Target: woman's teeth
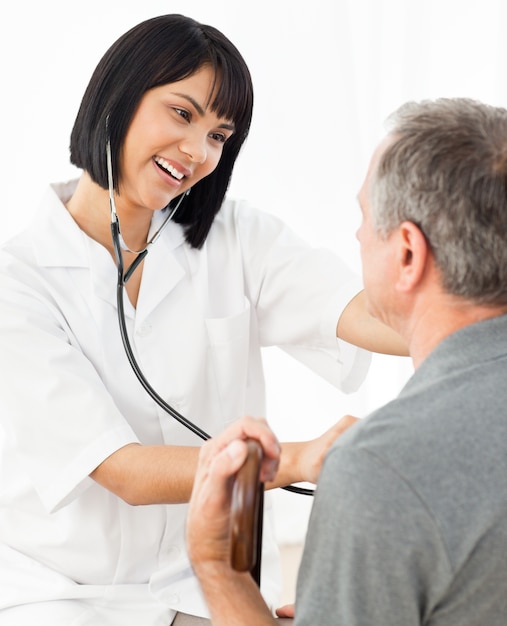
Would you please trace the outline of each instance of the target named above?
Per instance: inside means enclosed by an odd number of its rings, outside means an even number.
[[[157,164],[171,175],[178,180],[180,180],[185,176],[183,174],[170,165],[166,160],[161,157],[156,156],[154,159]]]

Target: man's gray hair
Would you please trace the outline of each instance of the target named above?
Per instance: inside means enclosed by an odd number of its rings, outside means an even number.
[[[420,228],[432,249],[445,291],[482,304],[507,304],[507,110],[490,106],[468,99],[441,99],[405,104],[388,118],[388,129],[394,140],[381,157],[371,179],[370,191],[373,225],[384,238],[403,221],[411,221]]]

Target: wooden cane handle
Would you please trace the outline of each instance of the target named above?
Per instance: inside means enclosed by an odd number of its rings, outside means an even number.
[[[254,439],[247,441],[248,453],[247,459],[236,475],[233,490],[231,508],[231,563],[234,570],[242,572],[252,571],[256,564],[259,536],[258,527],[263,520],[259,520],[259,513],[261,509],[262,487],[259,480],[262,455],[262,446]]]

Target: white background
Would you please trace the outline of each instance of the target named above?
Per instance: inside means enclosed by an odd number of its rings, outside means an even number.
[[[335,248],[359,274],[358,244],[353,236],[360,220],[356,198],[371,152],[382,135],[384,118],[405,100],[449,96],[467,96],[503,106],[507,104],[506,55],[507,3],[503,0],[258,0],[249,2],[238,0],[138,0],[74,2],[70,0],[26,0],[20,3],[6,0],[0,10],[0,65],[1,77],[0,122],[1,240],[23,227],[36,209],[40,195],[48,182],[74,177],[78,172],[68,163],[69,136],[82,94],[97,62],[112,42],[123,32],[144,19],[165,13],[180,12],[217,27],[237,45],[250,67],[257,92],[251,134],[239,158],[230,192],[280,216],[315,245]],[[409,360],[376,355],[367,380],[359,392],[345,397],[284,356],[271,350],[266,353],[269,419],[282,439],[312,438],[345,413],[363,415],[395,395],[411,372]],[[281,542],[299,541],[303,536],[311,499],[280,492],[276,496],[278,531]]]

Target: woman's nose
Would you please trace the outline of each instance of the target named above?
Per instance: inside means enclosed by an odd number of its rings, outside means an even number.
[[[206,142],[206,137],[202,137],[197,133],[184,139],[180,142],[180,150],[190,158],[192,162],[200,164],[205,162],[207,157]]]

